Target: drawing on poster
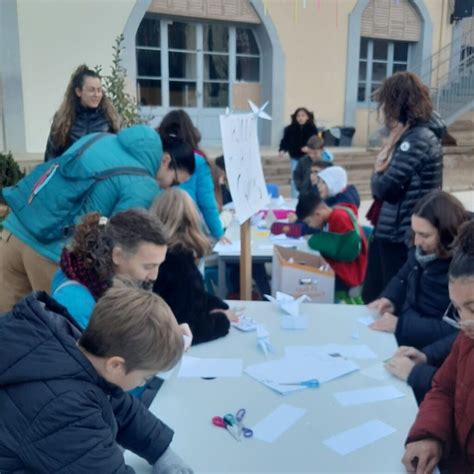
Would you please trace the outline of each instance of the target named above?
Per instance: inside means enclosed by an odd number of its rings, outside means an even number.
[[[245,114],[228,114],[220,117],[221,132],[227,178],[238,221],[241,224],[267,205],[270,200],[266,187],[261,161],[257,132],[257,114],[253,113]]]

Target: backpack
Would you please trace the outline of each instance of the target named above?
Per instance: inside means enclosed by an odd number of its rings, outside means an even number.
[[[96,183],[118,175],[133,175],[152,176],[144,168],[136,167],[117,167],[97,172],[91,172],[85,169],[80,158],[87,149],[103,137],[113,135],[108,133],[98,133],[76,150],[68,152],[53,160],[41,164],[37,166],[14,186],[2,189],[2,195],[13,213],[25,228],[40,242],[45,244],[65,238],[69,228],[73,226],[85,201]],[[47,218],[41,218],[47,211]]]

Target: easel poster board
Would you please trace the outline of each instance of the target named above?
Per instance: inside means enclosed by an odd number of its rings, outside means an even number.
[[[233,201],[237,218],[241,226],[240,286],[241,290],[241,299],[251,299],[251,262],[250,237],[250,217],[266,206],[270,200],[266,187],[262,166],[257,131],[257,115],[252,113],[244,114],[229,114],[220,116],[220,123],[226,173],[230,191]]]

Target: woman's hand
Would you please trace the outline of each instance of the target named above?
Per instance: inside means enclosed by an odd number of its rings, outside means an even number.
[[[227,245],[232,243],[232,242],[227,236],[223,235],[219,240],[220,243]]]
[[[419,474],[431,474],[441,458],[442,454],[442,446],[440,442],[434,439],[429,438],[407,444],[405,453],[402,459],[402,462],[406,468],[407,472]]]
[[[231,323],[238,323],[241,315],[243,311],[244,310],[239,308],[233,309],[226,309],[228,310],[220,309],[217,308],[210,311],[210,314],[217,313],[221,313],[225,314],[228,319]]]
[[[371,324],[369,326],[370,329],[375,330],[392,333],[394,334],[398,320],[396,316],[388,312],[385,312],[382,317]]]
[[[407,381],[408,377],[412,370],[415,365],[416,365],[414,361],[407,357],[401,356],[394,356],[385,364],[385,368],[391,373],[403,381]]]
[[[193,335],[191,330],[188,324],[187,323],[183,323],[179,325],[179,328],[183,336],[184,344],[184,351],[188,350],[192,343]]]
[[[389,299],[382,297],[372,302],[367,306],[369,309],[377,311],[378,314],[381,315],[387,312],[392,314],[395,312],[395,308],[393,304]]]
[[[416,364],[423,363],[427,363],[427,356],[422,352],[413,347],[405,346],[400,346],[398,350],[395,353],[393,357],[406,357],[413,361]]]

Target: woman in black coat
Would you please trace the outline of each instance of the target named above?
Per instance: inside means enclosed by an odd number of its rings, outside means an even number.
[[[421,199],[416,206],[411,220],[415,246],[409,253],[408,260],[393,278],[382,293],[382,297],[370,304],[369,308],[376,310],[382,317],[371,325],[372,329],[395,333],[398,344],[402,346],[410,346],[420,349],[452,333],[454,329],[442,320],[443,315],[450,303],[448,288],[448,271],[452,256],[451,247],[458,234],[459,227],[469,219],[469,215],[461,203],[453,196],[442,191],[435,191]]]
[[[81,65],[73,72],[62,103],[59,109],[55,114],[48,139],[45,154],[45,161],[58,157],[77,140],[87,134],[98,132],[116,133],[120,128],[120,119],[111,102],[103,93],[101,79],[98,73],[90,69],[85,65]]]
[[[373,237],[370,246],[367,274],[362,297],[366,303],[373,301],[405,262],[407,257],[407,240],[411,216],[416,202],[431,191],[442,187],[442,152],[441,139],[445,131],[445,126],[439,117],[434,113],[428,89],[415,74],[408,72],[400,72],[386,79],[375,94],[379,110],[383,111],[386,123],[391,130],[387,145],[378,156],[371,182],[371,189],[376,205],[370,217],[375,226]]]
[[[238,316],[225,302],[205,291],[204,279],[195,262],[204,256],[209,247],[209,242],[201,230],[199,217],[194,203],[187,193],[177,188],[172,188],[161,194],[155,201],[151,210],[163,222],[169,233],[168,249],[165,261],[160,266],[158,277],[152,289],[167,302],[179,323],[188,323],[193,334],[193,345],[226,336],[229,331],[230,322],[238,322]]]

